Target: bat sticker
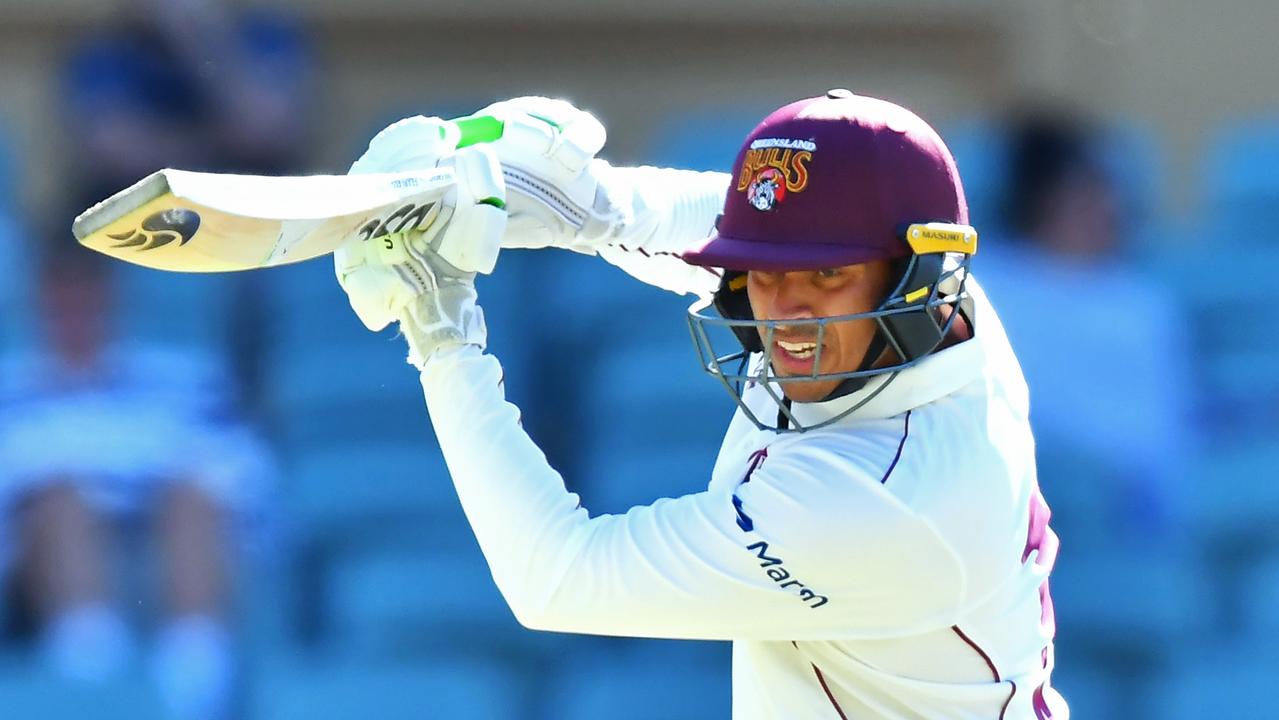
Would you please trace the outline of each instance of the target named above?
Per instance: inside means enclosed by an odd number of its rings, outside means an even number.
[[[112,247],[118,248],[135,247],[140,251],[151,250],[171,243],[176,240],[180,246],[191,240],[200,227],[200,217],[196,212],[183,208],[171,208],[154,213],[143,220],[140,229],[134,229],[119,233],[108,233],[109,238],[122,241]]]
[[[369,240],[393,233],[398,233],[416,229],[426,218],[434,206],[434,201],[420,205],[413,203],[405,204],[384,219],[372,219],[359,228],[358,233],[362,240]]]

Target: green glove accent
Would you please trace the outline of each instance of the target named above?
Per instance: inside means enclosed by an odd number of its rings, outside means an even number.
[[[453,120],[460,130],[460,138],[457,147],[461,148],[471,145],[496,141],[502,137],[504,130],[504,122],[492,116],[475,116]]]

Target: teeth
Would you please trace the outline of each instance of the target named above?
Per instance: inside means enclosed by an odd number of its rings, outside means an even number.
[[[812,354],[816,349],[816,343],[807,342],[795,343],[777,340],[777,345],[790,354],[794,356],[803,358]]]

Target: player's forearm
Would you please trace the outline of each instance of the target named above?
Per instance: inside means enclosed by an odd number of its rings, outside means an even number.
[[[601,161],[596,161],[595,170],[600,174],[602,187],[615,197],[628,221],[618,225],[605,241],[606,246],[621,247],[650,254],[679,254],[709,235],[723,206],[730,178],[729,174],[651,167],[613,167]]]
[[[677,293],[708,294],[718,286],[719,276],[706,268],[690,265],[680,259],[680,254],[708,236],[722,207],[729,178],[727,174],[647,167],[615,168],[605,166],[601,171],[610,190],[618,195],[628,221],[617,226],[614,232],[597,243],[594,249],[602,258],[644,282]]]
[[[584,541],[588,517],[546,458],[518,424],[518,409],[505,401],[501,385],[501,367],[493,356],[482,355],[478,348],[469,346],[435,353],[428,362],[421,378],[431,418],[460,500],[498,586],[517,617],[521,619],[546,603],[575,552],[574,547]]]
[[[559,179],[561,187],[519,167],[504,164],[509,221],[502,245],[508,248],[538,248],[550,246],[599,256],[640,280],[677,293],[708,294],[718,286],[718,272],[684,263],[679,255],[708,236],[722,207],[729,179],[727,174],[646,167],[615,167],[599,159],[590,161],[578,176],[570,180]]]

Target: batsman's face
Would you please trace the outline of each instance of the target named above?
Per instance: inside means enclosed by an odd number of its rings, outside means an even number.
[[[759,334],[769,355],[774,374],[782,377],[857,371],[877,330],[874,320],[864,319],[827,324],[822,336],[820,367],[817,363],[818,326],[810,321],[817,318],[868,312],[876,308],[889,290],[890,266],[887,260],[815,271],[777,272],[752,271],[748,273],[747,291],[754,317],[759,320],[797,321],[775,327],[770,348],[766,328],[759,328]],[[788,382],[781,385],[786,396],[795,402],[814,402],[823,399],[839,385],[841,378],[820,380]]]

